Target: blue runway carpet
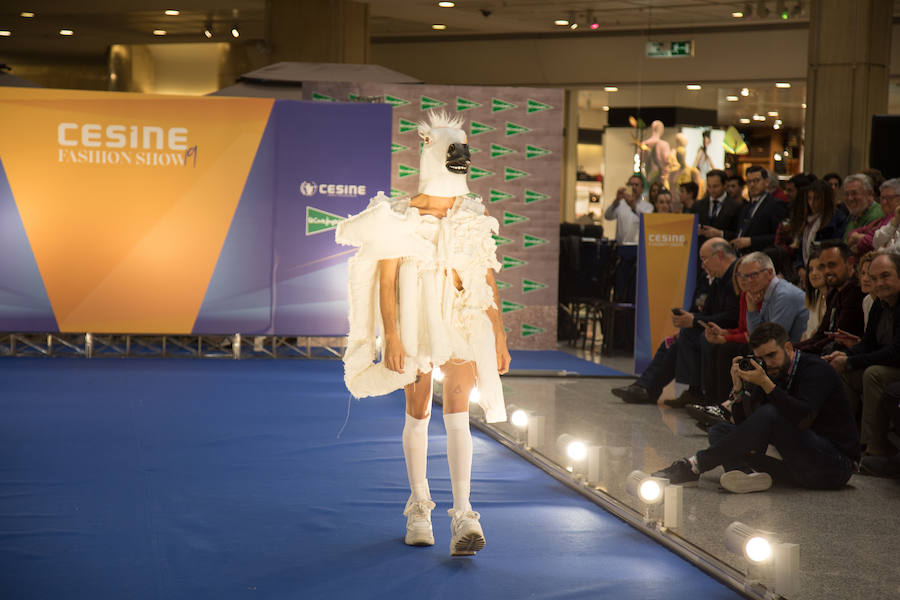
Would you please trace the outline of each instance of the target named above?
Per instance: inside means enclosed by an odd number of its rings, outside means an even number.
[[[433,513],[437,546],[413,549],[402,544],[405,520],[401,513],[408,491],[400,443],[404,404],[400,394],[352,403],[349,421],[338,439],[348,406],[338,361],[262,361],[0,359],[0,599],[171,599],[560,598],[733,598],[739,596],[476,431],[472,504],[481,512],[488,546],[474,558],[448,557],[450,490],[439,409],[432,418],[429,475],[438,509]]]
[[[512,357],[511,374],[521,370],[532,371],[548,371],[565,372],[572,375],[622,377],[631,377],[632,375],[606,366],[594,363],[560,351],[535,351],[515,350],[510,352]]]

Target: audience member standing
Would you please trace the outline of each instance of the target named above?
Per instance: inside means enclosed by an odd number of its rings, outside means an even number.
[[[877,300],[873,305],[863,339],[845,352],[833,352],[825,357],[838,373],[842,373],[845,389],[855,411],[861,404],[861,441],[865,446],[867,455],[883,456],[891,453],[886,424],[882,408],[882,398],[887,384],[900,379],[900,285],[900,255],[889,253],[878,253],[869,266],[869,275],[872,279]]]
[[[680,201],[682,208],[682,212],[687,213],[691,213],[696,212],[696,204],[699,191],[699,188],[697,184],[693,182],[689,182],[678,186],[679,201]]]
[[[738,218],[743,203],[741,199],[730,199],[726,193],[725,183],[726,175],[722,170],[711,170],[707,175],[707,184],[708,196],[698,202],[695,211],[698,216],[700,237],[706,239],[717,237],[727,238],[735,236],[738,228]]]
[[[616,221],[616,242],[623,245],[636,244],[639,232],[639,212],[652,212],[652,205],[642,198],[644,183],[640,175],[635,174],[628,178],[627,187],[618,188],[614,202],[605,210],[604,219]]]
[[[747,169],[747,183],[750,197],[743,205],[738,217],[738,230],[735,238],[731,240],[732,245],[742,254],[761,250],[773,244],[778,226],[784,218],[787,212],[785,204],[766,192],[768,173],[763,167],[753,166]]]

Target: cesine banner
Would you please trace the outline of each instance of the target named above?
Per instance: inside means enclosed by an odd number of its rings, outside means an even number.
[[[671,321],[671,309],[677,307],[687,310],[690,306],[695,288],[697,244],[696,229],[696,214],[641,214],[640,237],[638,252],[635,317],[634,373],[641,373],[647,368],[656,350],[665,338],[677,332]]]
[[[391,109],[386,105],[328,104],[249,98],[206,98],[8,88],[0,94],[0,330],[116,333],[334,335],[346,333],[346,248],[338,247],[327,232],[350,213],[363,209],[372,194],[389,189]]]

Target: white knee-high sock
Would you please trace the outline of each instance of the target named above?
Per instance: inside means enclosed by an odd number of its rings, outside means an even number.
[[[402,444],[413,501],[430,500],[430,494],[426,477],[427,463],[428,429],[431,413],[423,419],[417,419],[406,413],[404,427],[402,435]]]
[[[444,413],[443,417],[447,434],[447,452],[455,510],[457,512],[464,512],[472,509],[469,503],[473,446],[469,423],[469,412]]]

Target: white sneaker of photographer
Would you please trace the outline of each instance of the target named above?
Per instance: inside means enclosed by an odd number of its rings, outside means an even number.
[[[728,491],[739,494],[763,491],[770,489],[772,485],[772,480],[770,474],[763,472],[756,472],[746,473],[740,470],[730,470],[721,475],[719,481],[721,486]]]
[[[407,521],[405,543],[412,546],[429,546],[434,545],[434,539],[431,518],[431,512],[435,507],[435,502],[428,500],[413,501],[410,497],[403,514],[407,517]]]
[[[452,518],[451,523],[451,535],[450,552],[451,556],[469,556],[484,548],[486,544],[482,528],[478,521],[481,515],[473,510],[463,511],[458,511],[449,508],[448,513]]]

